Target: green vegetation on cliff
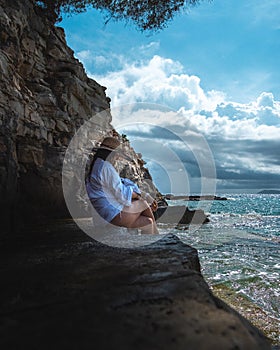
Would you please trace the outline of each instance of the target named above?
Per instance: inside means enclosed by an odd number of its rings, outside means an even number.
[[[124,0],[42,0],[38,1],[36,0],[35,2],[39,8],[43,9],[45,13],[54,23],[60,19],[61,12],[72,13],[78,13],[86,11],[90,7],[103,11],[107,14],[107,19],[122,20],[131,21],[142,30],[157,30],[166,27],[167,23],[174,18],[174,16],[182,10],[184,10],[196,4],[201,0],[171,0],[167,1],[151,0],[132,0],[128,1]]]

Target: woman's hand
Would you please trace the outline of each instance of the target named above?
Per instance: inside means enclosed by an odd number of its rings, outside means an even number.
[[[151,208],[153,210],[151,211],[156,211],[158,209],[158,205],[157,202],[150,194],[146,193],[147,194],[144,194],[142,198],[147,201],[147,202]]]
[[[156,200],[154,200],[150,206],[153,212],[155,212],[158,208],[158,204]]]
[[[140,195],[135,192],[132,192],[132,199],[139,199],[142,197]]]

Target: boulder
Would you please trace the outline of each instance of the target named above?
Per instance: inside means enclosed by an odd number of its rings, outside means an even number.
[[[163,206],[159,207],[155,214],[156,221],[159,223],[163,223],[168,224],[168,223],[177,224],[204,224],[209,222],[209,218],[204,212],[204,211],[200,209],[192,210],[185,206]]]

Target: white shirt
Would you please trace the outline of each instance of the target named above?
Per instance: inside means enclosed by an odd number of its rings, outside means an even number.
[[[109,222],[122,211],[124,206],[131,206],[132,192],[140,193],[138,186],[128,179],[120,177],[116,170],[111,163],[100,158],[96,158],[89,180],[86,181],[86,187],[89,198],[94,208],[102,218]]]

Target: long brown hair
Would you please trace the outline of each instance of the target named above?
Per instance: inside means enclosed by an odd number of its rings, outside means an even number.
[[[86,179],[88,179],[89,180],[91,175],[94,164],[97,158],[100,158],[104,160],[108,160],[107,159],[112,152],[112,151],[105,149],[101,148],[96,151],[95,149],[92,150],[96,152],[95,153],[93,157],[91,156],[92,158],[91,162],[89,157],[89,165],[87,166],[88,170],[86,172]],[[92,153],[90,154],[92,155]]]

